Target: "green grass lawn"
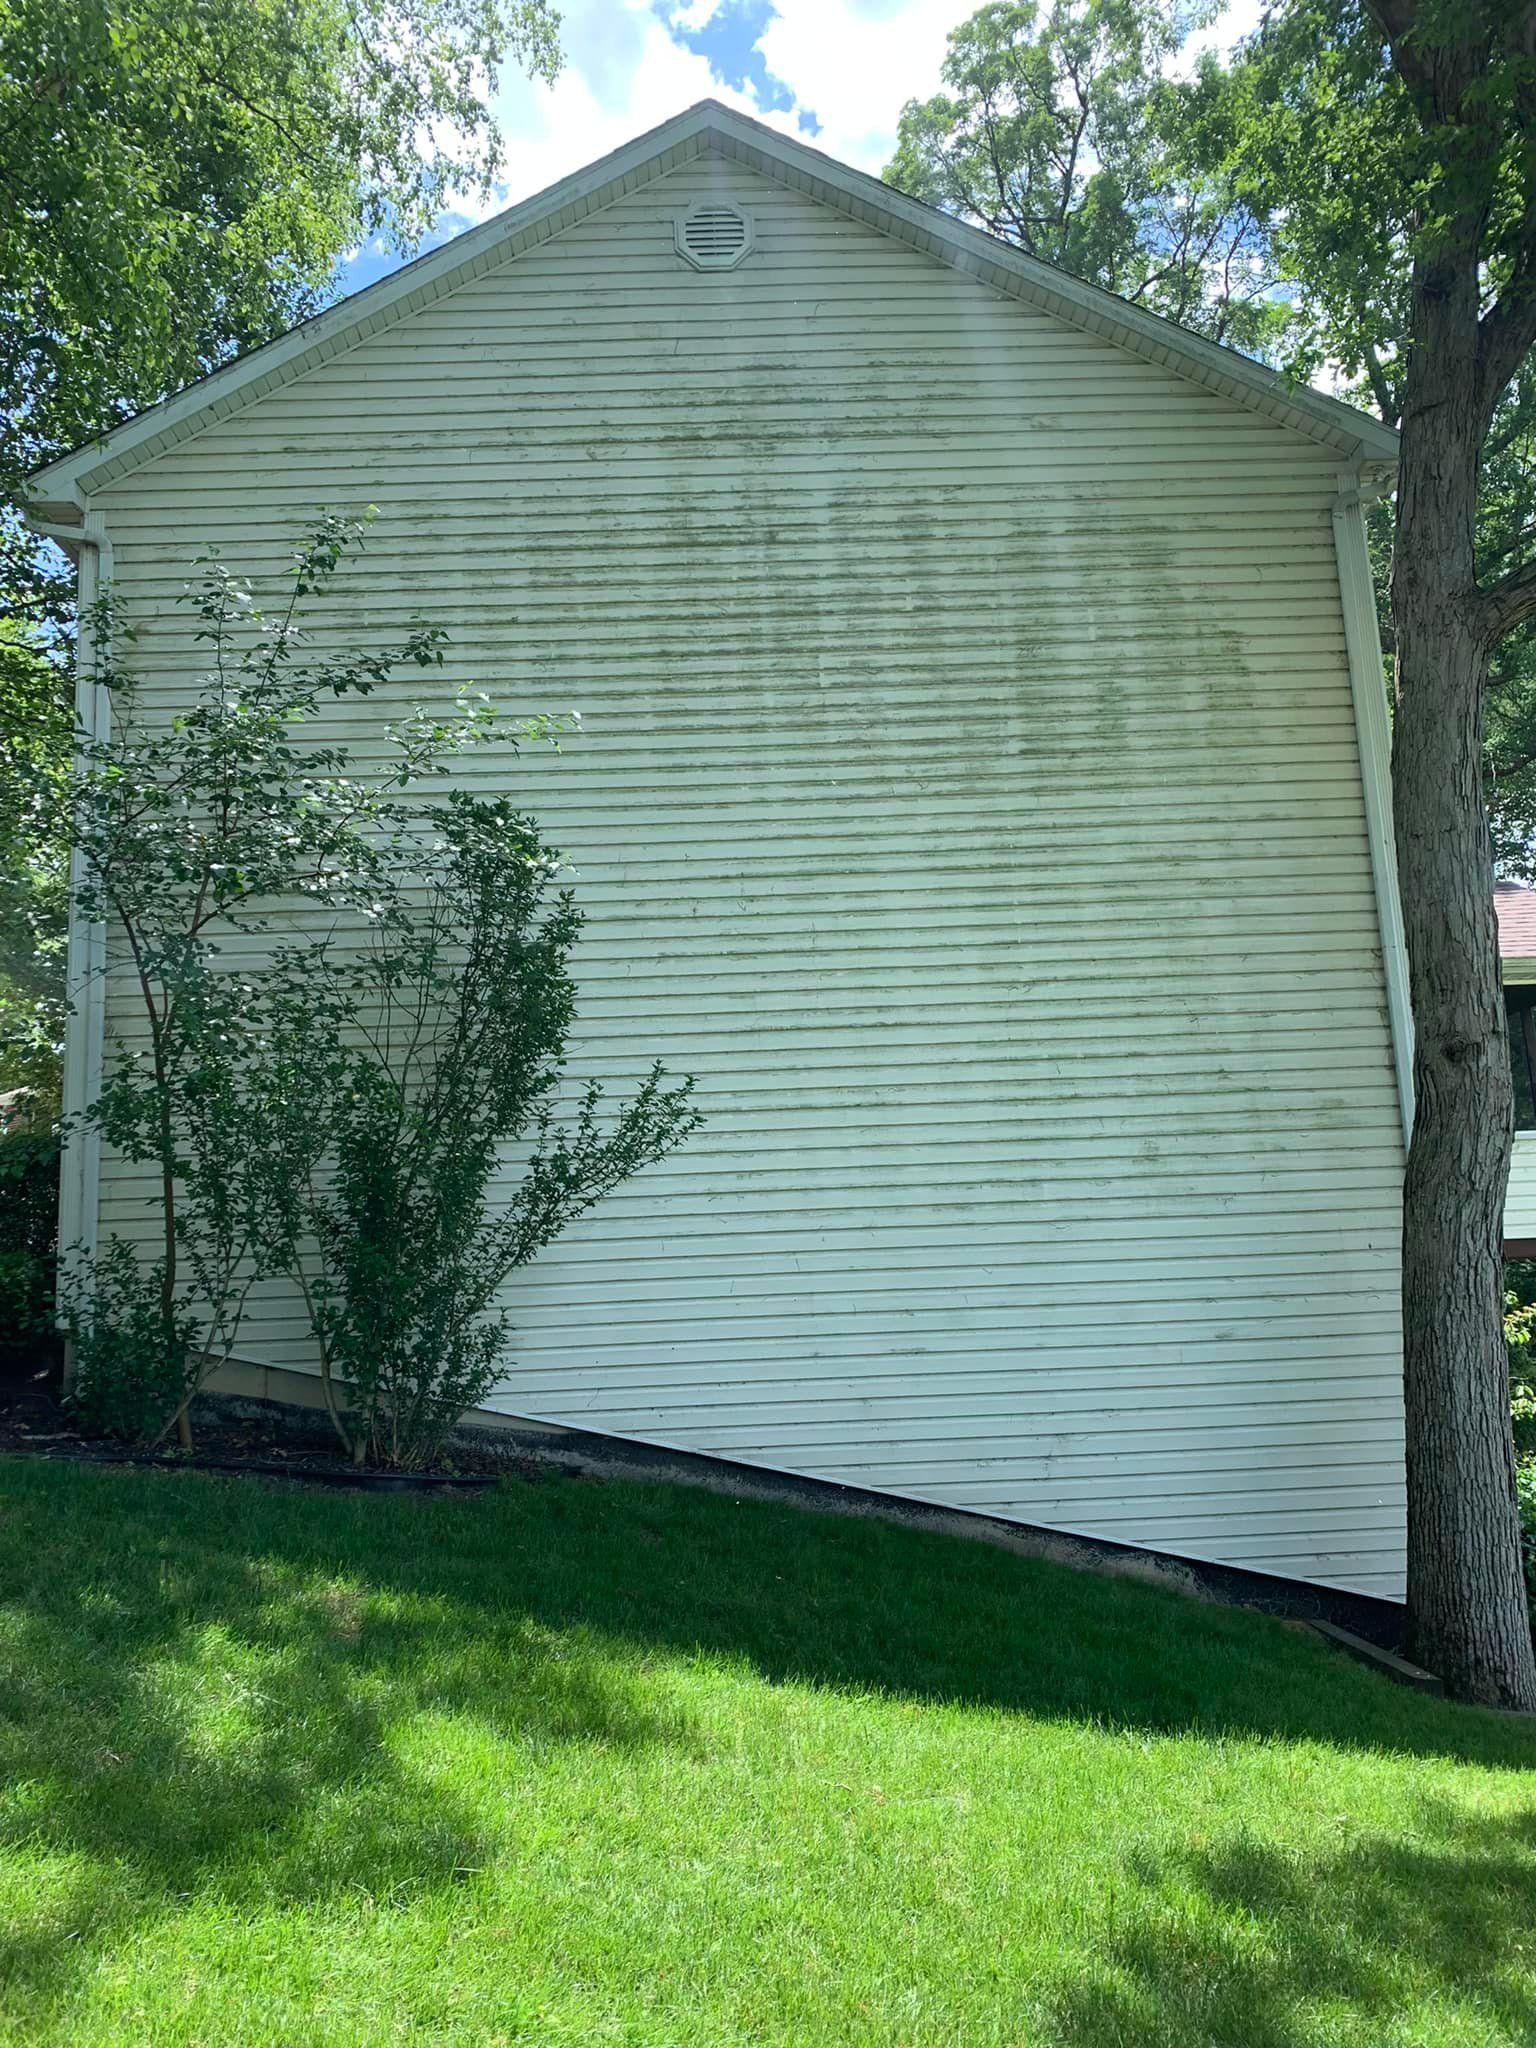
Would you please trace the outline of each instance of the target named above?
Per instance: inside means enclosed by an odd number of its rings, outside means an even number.
[[[1536,2043],[1536,1727],[1398,1691],[1281,1623],[923,1533],[665,1488],[550,1481],[457,1500],[348,1496],[7,1460],[0,1471],[0,2041],[44,2044],[597,2044],[1124,2048]]]

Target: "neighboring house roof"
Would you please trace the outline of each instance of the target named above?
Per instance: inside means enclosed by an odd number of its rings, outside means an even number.
[[[1500,955],[1505,981],[1536,981],[1536,891],[1518,882],[1500,881],[1495,884],[1494,897]]]
[[[616,197],[713,149],[903,240],[933,258],[1306,435],[1356,464],[1392,465],[1398,436],[1371,416],[1287,379],[1247,357],[1204,339],[1019,251],[714,101],[706,100],[588,167],[442,246],[36,473],[31,482],[35,514],[43,519],[78,510],[84,495],[386,324],[573,223]]]

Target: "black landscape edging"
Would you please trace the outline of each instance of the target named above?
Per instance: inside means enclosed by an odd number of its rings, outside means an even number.
[[[184,1471],[243,1476],[274,1477],[324,1486],[382,1493],[405,1493],[488,1488],[501,1482],[502,1474],[395,1473],[345,1467],[317,1467],[272,1460],[135,1452],[126,1448],[97,1449],[82,1443],[66,1449],[33,1448],[24,1444],[0,1446],[0,1455],[35,1457],[50,1461],[137,1467],[171,1472]]]
[[[856,1510],[917,1527],[972,1525],[979,1536],[1026,1548],[1078,1567],[1145,1577],[1146,1582],[1195,1590],[1221,1604],[1242,1607],[1301,1622],[1324,1620],[1395,1654],[1406,1641],[1406,1608],[1395,1602],[1044,1526],[1028,1524],[870,1489],[563,1426],[558,1436],[506,1427],[494,1433],[537,1463],[580,1476],[639,1475],[700,1483],[721,1491],[728,1484],[750,1494],[828,1511]]]
[[[1438,1677],[1403,1657],[1328,1620],[1313,1618],[1307,1625],[1337,1650],[1394,1682],[1429,1696],[1444,1696],[1444,1685]]]

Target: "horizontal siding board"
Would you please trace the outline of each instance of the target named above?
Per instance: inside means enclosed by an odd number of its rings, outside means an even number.
[[[1100,431],[1112,423],[1128,434],[1140,428],[1142,389],[1109,369],[1074,366],[1069,357],[1051,364],[1051,407],[1041,408],[1008,362],[973,361],[956,377],[942,352],[883,364],[880,394],[871,393],[866,359],[851,354],[842,366],[823,354],[807,376],[803,362],[790,355],[768,369],[799,380],[795,387],[765,385],[762,361],[750,365],[757,389],[679,389],[678,371],[646,369],[643,358],[591,355],[581,397],[573,394],[568,380],[509,370],[494,346],[478,365],[470,348],[449,342],[435,364],[427,347],[416,348],[398,370],[378,369],[322,398],[303,384],[270,401],[257,416],[232,423],[227,440],[252,452],[292,449],[295,437],[321,427],[363,443],[380,405],[409,406],[413,434],[438,421],[446,438],[473,440],[461,410],[465,403],[518,404],[518,427],[503,429],[508,435],[587,420],[607,432],[642,427],[654,417],[670,427],[703,428],[716,419],[738,429],[744,418],[801,433],[829,415],[872,425],[886,421],[892,399],[954,406],[960,419],[985,418],[987,407],[1007,401],[1021,430],[1071,435],[1075,404],[1093,399]],[[440,403],[422,395],[422,368],[438,368],[453,375],[453,392]],[[1210,425],[1210,415],[1193,404],[1166,406],[1160,418]],[[1038,375],[1046,369],[1037,351],[1031,365]]]
[[[594,1285],[601,1287],[604,1300],[623,1310],[649,1303],[676,1303],[686,1315],[696,1314],[701,1305],[715,1312],[744,1300],[797,1306],[801,1296],[814,1300],[818,1292],[812,1283],[818,1272],[798,1259],[788,1274],[771,1259],[761,1259],[745,1270],[730,1264],[721,1274],[635,1276],[633,1270],[599,1276],[584,1270],[566,1285],[550,1285],[539,1294],[547,1315],[590,1306]],[[905,1313],[926,1307],[937,1292],[940,1307],[958,1295],[971,1304],[990,1276],[1010,1313],[1025,1315],[1053,1302],[1093,1299],[1092,1289],[1102,1290],[1102,1275],[1036,1269],[1026,1281],[1013,1266],[984,1267],[949,1280],[942,1289],[896,1281],[900,1265],[881,1266],[861,1259],[857,1274],[848,1272],[845,1253],[841,1269],[830,1260],[820,1271],[836,1280],[837,1299],[857,1313],[867,1301],[892,1301]],[[1197,1264],[1194,1269],[1207,1284],[1241,1283],[1246,1301],[1290,1300],[1308,1262],[1264,1270],[1229,1261],[1214,1268]],[[1325,1276],[1311,1279],[1311,1300],[1356,1299],[1362,1292],[1362,1277],[1380,1274],[1379,1252],[1373,1248],[1351,1257],[1334,1253]],[[1164,1273],[1141,1279],[1137,1298],[1145,1304],[1181,1303],[1189,1293],[1189,1281]]]
[[[1267,1400],[1244,1382],[1243,1399],[1184,1409],[1176,1402],[1152,1403],[1147,1412],[1145,1442],[1128,1452],[1123,1441],[1124,1410],[1135,1394],[1129,1388],[1097,1409],[1086,1404],[1041,1409],[1022,1393],[1014,1406],[1004,1394],[978,1399],[957,1414],[946,1377],[927,1403],[870,1397],[858,1410],[785,1398],[770,1429],[700,1404],[689,1423],[727,1454],[744,1435],[753,1448],[778,1450],[812,1444],[879,1450],[891,1458],[963,1455],[982,1462],[1001,1457],[1014,1471],[1057,1471],[1085,1478],[1144,1475],[1167,1483],[1170,1455],[1178,1452],[1180,1471],[1229,1471],[1246,1465],[1266,1471],[1295,1464],[1393,1463],[1402,1435],[1388,1427],[1362,1452],[1357,1426],[1378,1416],[1380,1384],[1333,1403],[1317,1398],[1310,1404]],[[590,1409],[639,1429],[666,1426],[665,1404],[633,1400]],[[540,1389],[531,1381],[525,1391],[536,1400]]]
[[[639,872],[620,866],[607,871],[584,860],[576,875],[585,906],[602,908],[602,925],[591,944],[612,939],[611,933],[675,930],[680,919],[724,936],[751,936],[759,922],[793,931],[793,919],[837,911],[861,930],[879,930],[909,917],[913,930],[929,930],[947,913],[916,898],[903,914],[898,876],[874,867],[865,877],[849,877],[842,894],[835,874],[819,874],[800,889],[803,911],[782,910],[782,892],[773,886],[794,877],[780,868],[745,862],[736,868],[708,868],[701,859],[696,892],[686,890],[686,865],[678,878],[653,876],[643,904],[635,901]],[[1062,923],[1100,939],[1093,922],[1061,916],[1061,892],[1026,870],[996,870],[984,884],[969,880],[962,860],[949,860],[929,871],[960,926],[972,919],[983,928],[1003,910],[1033,938]],[[1296,902],[1326,914],[1360,910],[1360,892],[1341,897],[1313,888],[1306,856],[1296,856]],[[1264,1001],[1264,1012],[1284,1028],[1284,986],[1252,998],[1246,980],[1217,1001],[1217,1029],[1242,1015],[1245,1001]],[[1157,879],[1138,879],[1121,897],[1127,921],[1153,910],[1168,935],[1181,929],[1167,914]],[[1142,1026],[1149,1035],[1176,1027],[1182,1034],[1213,1026],[1198,1013],[1173,1021],[1153,1013]],[[1163,867],[1182,869],[1189,887],[1209,887],[1219,878],[1200,873],[1200,862],[1186,860]],[[273,921],[285,933],[324,918],[324,910]],[[244,934],[226,940],[229,959],[257,949]],[[1274,910],[1282,935],[1295,923]],[[1049,1000],[1050,987],[1032,987],[1029,992]],[[1160,978],[1149,974],[1138,983],[1143,989]],[[1358,1014],[1368,1013],[1368,997],[1361,995]],[[1125,1059],[1144,1057],[1131,1043]],[[1211,993],[1220,997],[1224,987],[1215,977]],[[1348,978],[1339,993],[1352,993],[1355,984]],[[1251,928],[1244,919],[1236,930],[1245,937]]]
[[[580,479],[583,489],[600,489],[616,479],[628,484],[675,471],[679,461],[728,478],[748,459],[760,465],[763,484],[788,486],[806,471],[823,476],[827,422],[808,421],[797,431],[737,423],[733,430],[680,421],[668,432],[653,422],[641,455],[623,444],[623,429],[615,422],[611,453],[594,445],[601,422],[572,420],[569,424],[546,423],[500,440],[467,430],[456,440],[425,429],[393,438],[383,456],[361,435],[327,434],[322,479],[340,492],[389,490],[392,478],[413,476],[424,457],[450,463],[471,487],[526,489],[545,477]],[[1127,429],[1111,423],[1084,435],[1038,435],[1027,449],[996,444],[995,423],[979,410],[972,421],[950,409],[943,424],[916,443],[893,432],[890,422],[848,420],[839,407],[839,436],[869,487],[877,490],[916,471],[947,468],[960,458],[975,469],[1025,477],[1059,469],[1066,449],[1084,476],[1111,470],[1118,478],[1161,469],[1186,474],[1189,461],[1240,470],[1264,453],[1262,437],[1172,421],[1160,432],[1137,435],[1134,456],[1126,453]],[[252,488],[286,502],[283,467],[302,451],[302,435],[248,451]],[[1299,450],[1282,463],[1265,456],[1278,475],[1315,476],[1313,459]],[[158,496],[180,489],[187,478],[169,463],[157,479]]]
[[[918,1227],[860,1225],[857,1233],[823,1229],[814,1246],[787,1246],[744,1230],[715,1236],[692,1230],[671,1257],[668,1242],[616,1221],[594,1243],[573,1243],[564,1264],[572,1277],[565,1285],[580,1291],[650,1285],[652,1271],[666,1287],[723,1262],[739,1282],[761,1273],[782,1274],[788,1257],[796,1274],[828,1273],[851,1288],[850,1250],[858,1250],[857,1275],[862,1278],[953,1259],[975,1242],[974,1224],[944,1229],[937,1220]],[[1319,1252],[1327,1251],[1330,1270],[1377,1273],[1382,1240],[1390,1234],[1348,1236],[1337,1229],[1298,1230],[1265,1221],[1248,1234],[1225,1228],[1211,1247],[1210,1217],[1198,1217],[1181,1238],[1159,1220],[1158,1236],[1149,1240],[1145,1225],[1125,1242],[1116,1264],[1139,1286],[1168,1273],[1171,1264],[1221,1286],[1276,1272],[1300,1279],[1315,1270]],[[1051,1256],[1039,1233],[993,1224],[987,1228],[985,1256],[990,1262],[1006,1261],[1010,1272],[1042,1264],[1053,1279],[1102,1278],[1103,1254],[1074,1246],[1076,1257]],[[642,1247],[651,1253],[642,1277],[637,1277],[634,1257]]]
[[[1263,514],[1280,556],[1315,550],[1323,568],[1331,525],[1327,502],[1320,504],[1316,477],[1268,480],[1260,463],[1244,477],[1213,475],[1197,503],[1175,523],[1150,532],[1138,489],[1127,487],[1110,505],[1065,486],[1050,499],[994,498],[980,505],[957,484],[941,480],[915,508],[911,499],[824,479],[821,487],[769,492],[757,482],[753,503],[772,519],[771,549],[825,572],[837,562],[857,560],[863,546],[866,574],[889,575],[880,547],[924,557],[949,545],[952,564],[963,574],[974,564],[966,548],[992,553],[1036,548],[1049,558],[1071,547],[1107,581],[1116,562],[1133,569],[1178,564],[1195,573],[1208,554],[1217,571],[1237,563],[1260,567],[1230,521],[1233,507]],[[539,497],[514,495],[498,506],[494,529],[440,478],[376,526],[367,541],[370,559],[408,556],[413,539],[428,530],[441,531],[453,542],[439,566],[444,576],[470,582],[478,565],[492,560],[515,584],[535,567],[578,580],[583,562],[568,549],[595,525],[607,533],[628,529],[643,569],[690,554],[708,561],[713,530],[721,563],[762,559],[770,536],[720,516],[741,513],[742,492],[697,470],[690,476],[686,506],[662,483],[645,492],[569,494],[538,517]],[[188,558],[163,554],[163,537],[175,532],[174,511],[164,522],[137,507],[127,556],[146,565],[156,586],[181,588]],[[242,552],[264,570],[281,568],[297,508],[291,501],[251,514]],[[343,582],[335,595],[339,609],[348,609],[351,586]]]
[[[835,1349],[846,1335],[886,1339],[893,1351],[934,1343],[959,1330],[1022,1334],[1030,1340],[1077,1327],[1102,1295],[1102,1285],[1046,1284],[989,1290],[974,1282],[927,1289],[876,1286],[856,1292],[826,1287],[710,1294],[661,1289],[671,1343],[680,1349],[718,1343],[744,1347],[782,1341],[786,1326],[814,1318],[818,1348]],[[1257,1332],[1291,1326],[1368,1327],[1391,1309],[1391,1293],[1362,1287],[1354,1275],[1331,1276],[1313,1281],[1304,1305],[1298,1303],[1294,1282],[1266,1288],[1253,1282],[1243,1289],[1243,1320]],[[560,1342],[579,1309],[581,1326],[592,1344],[616,1355],[625,1348],[646,1303],[605,1295],[600,1303],[547,1301],[542,1295],[520,1307],[517,1336],[525,1353]],[[1203,1322],[1230,1329],[1234,1310],[1218,1285],[1215,1299],[1191,1303],[1189,1284],[1142,1296],[1121,1326],[1132,1344],[1157,1329],[1159,1314],[1175,1315],[1193,1334]],[[722,1322],[730,1328],[730,1338],[720,1338]]]
[[[946,1374],[936,1383],[948,1413],[962,1400],[996,1403],[961,1413],[947,1440],[997,1442],[1019,1474],[1045,1468],[1099,1472],[1136,1471],[1136,1457],[1150,1458],[1166,1483],[1171,1460],[1226,1470],[1251,1462],[1250,1445],[1267,1439],[1266,1467],[1285,1449],[1299,1461],[1348,1462],[1364,1456],[1392,1460],[1401,1448],[1401,1434],[1387,1424],[1362,1448],[1361,1425],[1380,1419],[1391,1376],[1378,1366],[1375,1378],[1350,1378],[1339,1390],[1340,1409],[1334,1412],[1328,1387],[1318,1387],[1311,1402],[1274,1400],[1273,1382],[1243,1378],[1227,1388],[1226,1404],[1213,1398],[1183,1406],[1172,1389],[1164,1389],[1147,1407],[1143,1436],[1128,1450],[1124,1435],[1128,1417],[1138,1411],[1135,1388],[1111,1389],[1043,1408],[1025,1398],[1032,1368],[1016,1361],[1011,1373],[986,1382],[999,1390],[1011,1379],[1017,1406],[1003,1390],[980,1396]],[[590,1426],[645,1435],[681,1427],[724,1454],[754,1454],[773,1445],[806,1445],[818,1442],[879,1443],[908,1455],[927,1456],[947,1438],[926,1424],[919,1397],[898,1381],[887,1397],[872,1376],[852,1383],[862,1392],[859,1402],[808,1402],[797,1398],[807,1382],[753,1381],[750,1400],[693,1404],[680,1416],[662,1390],[640,1390],[627,1400],[584,1401],[570,1411]],[[505,1398],[526,1402],[537,1412],[560,1394],[530,1366]],[[752,1399],[799,1412],[773,1427],[751,1427]],[[877,1417],[891,1424],[884,1436],[873,1434]]]
[[[712,1359],[722,1366],[765,1355],[825,1362],[852,1356],[946,1360],[953,1355],[1016,1355],[1041,1343],[1073,1337],[1081,1328],[1097,1302],[976,1308],[953,1303],[940,1310],[907,1309],[887,1302],[839,1313],[824,1296],[807,1298],[805,1319],[814,1322],[815,1335],[800,1334],[791,1315],[756,1313],[752,1299],[734,1302],[722,1335],[721,1319],[670,1312],[661,1337],[637,1335],[638,1317],[615,1317],[610,1304],[597,1302],[580,1318],[581,1351],[617,1368],[650,1363]],[[1278,1305],[1267,1301],[1239,1309],[1225,1294],[1211,1301],[1186,1300],[1166,1322],[1153,1309],[1117,1308],[1116,1330],[1127,1346],[1155,1340],[1173,1322],[1190,1336],[1230,1334],[1236,1322],[1256,1337],[1325,1337],[1346,1346],[1354,1335],[1368,1336],[1389,1312],[1393,1297],[1385,1292],[1348,1307],[1299,1301],[1293,1292]],[[525,1362],[574,1350],[571,1315],[544,1309],[531,1289],[517,1316],[517,1352]]]
[[[1133,797],[1153,817],[1178,806],[1169,786],[1179,767],[1176,752],[1132,756],[1097,780],[1085,750],[1062,761],[1004,754],[984,773],[946,759],[908,770],[875,764],[846,773],[830,791],[808,760],[757,773],[742,763],[726,763],[713,775],[706,769],[680,770],[668,777],[666,817],[693,819],[758,806],[769,818],[784,815],[788,806],[813,817],[819,810],[835,822],[867,805],[887,806],[905,794],[932,806],[937,817],[975,815],[991,801],[1027,805],[1046,798],[1066,811]],[[1216,760],[1180,776],[1186,808],[1206,795],[1212,817],[1221,815],[1234,772],[1270,801],[1304,805],[1311,790],[1353,795],[1349,758],[1340,744],[1292,749],[1284,759],[1253,773],[1246,759]],[[654,797],[657,776],[636,765],[611,765],[594,758],[581,764],[565,781],[570,803],[594,809]],[[1061,901],[1041,875],[1032,905],[1026,892],[1019,909],[1047,926],[1079,926],[1083,921],[1079,906]],[[1214,919],[1217,932],[1285,928],[1286,907],[1275,903],[1259,909],[1249,905]],[[1324,915],[1369,903],[1369,892],[1353,887],[1313,891],[1306,901]],[[898,907],[887,900],[871,910],[889,921],[906,914],[931,925],[942,919],[950,902]],[[505,782],[506,767],[489,760],[467,766],[455,779],[467,787]],[[797,912],[754,908],[754,921],[775,916],[789,923]],[[1164,921],[1188,921],[1188,910],[1164,911]],[[957,891],[955,909],[967,908],[967,898]],[[648,904],[631,915],[652,916]]]
[[[1174,533],[1147,529],[1148,499],[1167,510],[1168,480],[1134,473],[1111,478],[1117,507],[1104,522],[1107,535],[1123,535],[1139,510],[1143,516],[1136,538],[1142,552],[1162,547],[1173,560],[1179,547],[1235,509],[1300,530],[1323,532],[1329,513],[1316,473],[1302,468],[1271,474],[1267,464],[1251,463],[1238,470],[1218,470],[1202,492],[1199,512]],[[712,518],[742,513],[743,491],[720,475],[687,465],[686,502],[679,507],[677,474],[637,477],[623,493],[607,488],[566,494],[554,512],[557,523],[573,522],[588,505],[597,523],[617,527],[624,516],[660,519],[674,535],[698,536]],[[467,529],[485,537],[486,514],[450,479],[435,474],[430,488],[396,502],[360,497],[350,509],[359,516],[376,503],[382,515],[415,522],[415,531],[437,531],[451,540]],[[894,489],[879,493],[813,472],[796,477],[792,505],[802,525],[820,517],[834,530],[837,516],[853,521],[864,504],[893,519],[912,496]],[[280,565],[282,551],[315,508],[293,495],[242,508],[231,490],[227,497],[248,515],[253,563]],[[1087,483],[1074,473],[1057,481],[1052,503],[1062,537],[1092,525],[1105,496],[1104,482]],[[137,539],[160,536],[186,547],[186,526],[177,514],[186,497],[169,490],[133,505]],[[918,517],[918,534],[947,517],[958,525],[967,501],[967,484],[942,473],[933,479]],[[789,480],[773,493],[756,481],[753,506],[769,519],[790,499]],[[536,494],[519,492],[506,505],[509,519],[531,523]],[[733,547],[761,545],[761,535],[748,531],[734,536]]]
[[[583,726],[555,752],[494,742],[455,765],[462,787],[513,794],[544,820],[587,917],[572,1068],[625,1092],[656,1053],[697,1079],[705,1129],[572,1230],[517,1279],[501,1410],[1380,1593],[1401,1590],[1402,1486],[1396,1271],[1401,1148],[1329,510],[1336,486],[1330,450],[918,254],[784,183],[716,164],[757,218],[758,250],[736,272],[704,278],[676,263],[671,222],[700,169],[692,158],[513,250],[123,476],[103,499],[150,715],[174,710],[205,660],[179,593],[193,533],[249,575],[274,574],[317,506],[380,508],[365,551],[344,569],[316,647],[398,635],[423,614],[452,627],[447,665],[314,722],[315,744],[346,740],[367,772],[384,767],[383,720],[475,680],[516,716],[577,706]],[[241,1355],[308,1369],[312,1347],[293,1293],[267,1281],[251,1291]],[[152,1242],[153,1176],[109,1158],[103,1225]],[[140,1031],[118,980],[110,1015],[125,1044]],[[259,969],[265,939],[228,948],[232,969]]]
[[[856,1275],[848,1254],[858,1252],[857,1277],[960,1262],[984,1232],[983,1273],[1043,1270],[1055,1279],[1101,1275],[1105,1253],[1080,1242],[1066,1222],[1056,1218],[1054,1230],[1016,1221],[1014,1206],[1000,1204],[947,1226],[939,1214],[919,1226],[863,1221],[853,1230],[824,1225],[809,1246],[792,1230],[705,1228],[703,1221],[672,1238],[645,1227],[644,1213],[586,1222],[561,1255],[562,1280],[540,1289],[551,1299],[557,1287],[605,1294],[630,1286],[666,1287],[725,1265],[739,1282],[761,1273],[827,1274],[852,1287]],[[1348,1234],[1334,1227],[1296,1228],[1309,1219],[1293,1209],[1275,1219],[1267,1201],[1243,1229],[1243,1214],[1217,1207],[1188,1216],[1158,1216],[1155,1237],[1141,1218],[1135,1233],[1116,1233],[1117,1268],[1126,1271],[1127,1286],[1160,1277],[1176,1266],[1202,1283],[1223,1287],[1275,1271],[1302,1280],[1315,1271],[1324,1253],[1330,1268],[1374,1273],[1390,1229]],[[115,1213],[128,1225],[151,1191],[149,1183],[122,1182],[114,1189]],[[1213,1220],[1227,1226],[1213,1234]]]
[[[938,1161],[928,1139],[905,1140],[898,1132],[879,1145],[864,1138],[851,1158],[846,1142],[812,1148],[780,1136],[774,1153],[744,1159],[742,1148],[703,1132],[689,1150],[689,1163],[651,1176],[648,1191],[633,1190],[628,1199],[643,1207],[691,1187],[720,1197],[735,1192],[754,1197],[777,1190],[847,1189],[851,1178],[862,1177],[894,1196],[904,1193],[907,1207],[925,1185],[937,1190],[976,1186],[997,1190],[1035,1183],[1042,1188],[1119,1179],[1136,1168],[1151,1197],[1165,1175],[1192,1181],[1195,1167],[1205,1165],[1210,1180],[1220,1177],[1211,1165],[1225,1157],[1241,1162],[1253,1149],[1255,1120],[1252,1114],[1208,1128],[1187,1128],[1166,1135],[1155,1118],[1137,1142],[1093,1119],[1070,1132],[1044,1115],[1034,1128],[988,1142],[971,1139],[946,1145]],[[1318,1110],[1305,1149],[1297,1139],[1294,1114],[1268,1141],[1272,1151],[1284,1146],[1293,1172],[1304,1167],[1325,1185],[1331,1160],[1342,1150],[1355,1151],[1368,1118]],[[1376,1163],[1388,1164],[1394,1156],[1385,1148]],[[1071,1157],[1058,1157],[1069,1144]]]
[[[942,1088],[944,1101],[953,1100],[952,1081],[1023,1086],[1034,1075],[1054,1081],[1063,1070],[1094,1080],[1101,1070],[1132,1083],[1195,1071],[1208,1074],[1212,1046],[1232,1063],[1224,1088],[1243,1073],[1266,1078],[1280,1071],[1315,1072],[1339,1053],[1370,1053],[1379,1041],[1380,1007],[1366,1004],[1332,1029],[1309,1032],[1307,1011],[1281,1012],[1271,1021],[1262,1009],[1202,1019],[1198,1027],[1181,1032],[1176,1018],[1117,1066],[1113,1049],[1085,1035],[1081,992],[1074,1013],[1067,1004],[1019,1003],[984,1036],[969,1036],[944,1018],[895,1028],[856,1086],[867,1090]],[[844,1026],[781,1026],[774,1032],[771,1065],[744,1040],[763,1028],[749,1013],[740,1032],[708,1027],[691,1034],[680,1024],[648,1039],[648,1046],[685,1050],[713,1088],[729,1087],[738,1102],[791,1085],[813,1091],[818,1082],[845,1088],[849,1052],[862,1049],[868,1028],[857,1013]],[[597,1040],[582,1065],[602,1080],[623,1080],[634,1073],[634,1053]],[[1107,998],[1088,1013],[1107,1022],[1118,1013]],[[1020,1039],[1027,1029],[1030,1049],[1020,1050]]]
[[[1517,1132],[1514,1142],[1504,1212],[1504,1233],[1507,1239],[1536,1239],[1536,1132]]]

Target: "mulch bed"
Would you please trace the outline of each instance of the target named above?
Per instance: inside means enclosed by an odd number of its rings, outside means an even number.
[[[86,1438],[72,1428],[51,1390],[14,1382],[0,1385],[0,1451],[58,1459],[283,1477],[321,1485],[404,1492],[484,1489],[506,1478],[545,1481],[562,1475],[561,1470],[531,1459],[511,1444],[501,1446],[487,1433],[449,1443],[431,1467],[417,1473],[355,1466],[342,1457],[335,1437],[323,1419],[315,1426],[283,1413],[252,1418],[213,1412],[195,1416],[193,1452],[187,1453],[172,1445],[152,1453],[127,1445]]]

